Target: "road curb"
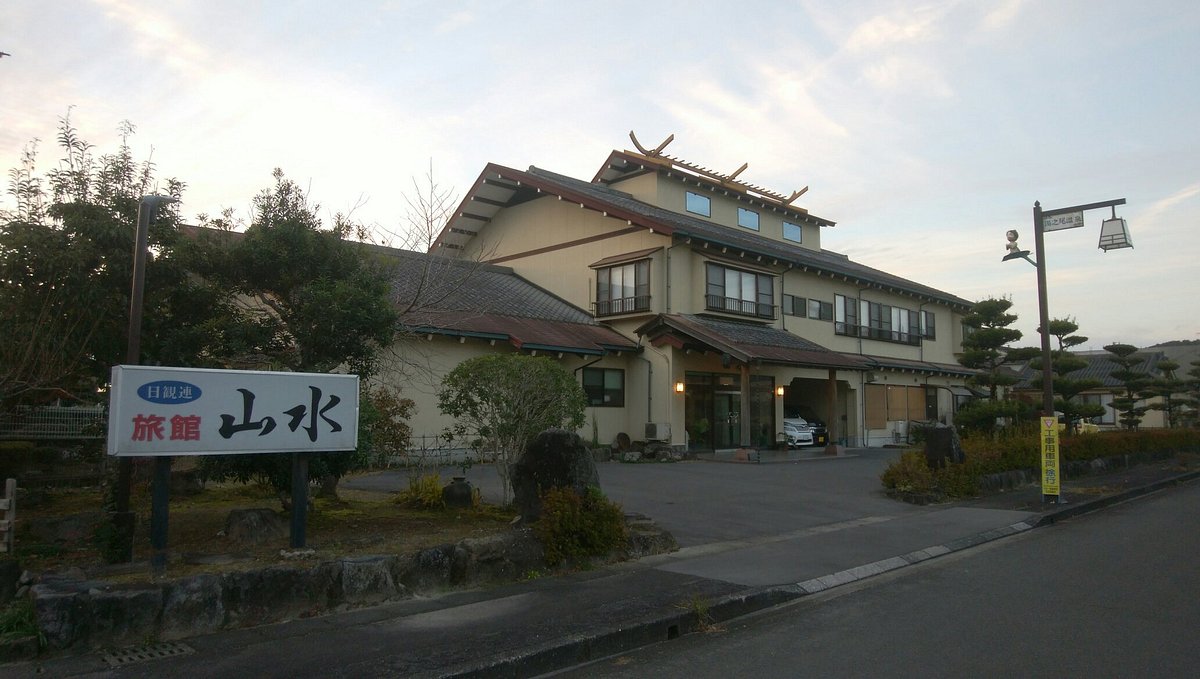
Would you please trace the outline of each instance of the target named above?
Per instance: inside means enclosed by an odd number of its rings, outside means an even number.
[[[1034,527],[1042,527],[1054,524],[1055,522],[1088,513],[1172,486],[1189,481],[1200,478],[1200,471],[1192,471],[1144,485],[1122,491],[1113,495],[1086,501],[1071,505],[1045,513]]]
[[[707,602],[680,602],[676,611],[653,614],[641,620],[547,643],[516,654],[450,670],[437,676],[445,678],[483,679],[495,677],[534,676],[597,660],[707,629],[713,625],[846,585],[1038,528],[1052,525],[1059,521],[1091,512],[1174,485],[1200,478],[1199,470],[1048,512],[1036,518],[999,528],[793,584],[748,589]]]

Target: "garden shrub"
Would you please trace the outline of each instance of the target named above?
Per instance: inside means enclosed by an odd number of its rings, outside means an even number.
[[[972,496],[978,492],[978,479],[985,475],[1024,469],[1038,469],[1040,465],[1039,430],[1035,423],[1024,423],[990,434],[976,434],[963,437],[962,444],[965,461],[960,464],[949,464],[937,469],[930,469],[921,450],[910,450],[905,452],[882,473],[881,480],[886,488],[900,492],[923,494],[941,494],[951,498]],[[1192,429],[1103,432],[1060,437],[1061,456],[1064,461],[1088,460],[1118,456],[1129,456],[1133,462],[1156,460],[1174,453],[1200,452],[1200,431]]]
[[[891,464],[881,475],[881,479],[885,487],[901,492],[912,493],[928,493],[934,489],[933,471],[929,467],[922,451],[910,450],[902,453],[899,459]]]
[[[439,474],[434,473],[410,476],[408,488],[400,492],[396,499],[397,503],[411,508],[424,509],[443,509],[445,505],[442,494],[443,486]]]
[[[626,544],[627,535],[623,512],[620,506],[607,499],[597,488],[590,487],[582,497],[570,487],[553,487],[541,493],[541,515],[533,525],[534,533],[544,548],[546,561],[550,566],[594,556],[604,556]]]

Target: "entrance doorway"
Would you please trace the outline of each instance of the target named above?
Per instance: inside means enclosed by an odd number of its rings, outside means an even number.
[[[734,448],[740,446],[741,436],[741,391],[718,391],[714,393],[713,406],[714,414],[713,445],[715,449]]]
[[[741,446],[743,427],[750,427],[751,445],[769,447],[775,440],[773,396],[774,392],[774,379],[768,376],[751,375],[750,413],[742,412],[742,396],[739,376],[735,374],[686,372],[685,425],[688,435],[688,448],[695,450],[715,450],[737,448]]]

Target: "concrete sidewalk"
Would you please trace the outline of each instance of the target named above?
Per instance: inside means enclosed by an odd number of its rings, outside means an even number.
[[[681,551],[589,572],[541,578],[487,590],[451,592],[433,599],[412,600],[332,615],[194,638],[170,646],[171,657],[113,665],[97,653],[0,667],[0,676],[229,677],[533,676],[692,632],[710,624],[1027,530],[1199,475],[1160,465],[1067,482],[1064,493],[1070,504],[1041,506],[1037,487],[968,502],[918,508],[882,497],[877,472],[894,453],[875,450],[852,456],[777,466],[686,463],[671,465],[602,465],[601,476],[606,492],[631,510],[649,514],[667,529],[684,534]]]

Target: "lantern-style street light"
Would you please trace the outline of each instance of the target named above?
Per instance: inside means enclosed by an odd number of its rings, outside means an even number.
[[[1044,211],[1039,202],[1034,202],[1033,215],[1036,261],[1029,258],[1029,251],[1020,249],[1018,243],[1019,233],[1013,229],[1007,232],[1007,254],[1003,257],[1003,261],[1022,258],[1036,267],[1042,361],[1042,389],[1043,395],[1042,414],[1043,418],[1054,418],[1056,423],[1052,379],[1052,357],[1050,341],[1044,232],[1084,227],[1084,211],[1108,207],[1112,209],[1112,217],[1103,221],[1098,247],[1105,251],[1122,248],[1133,248],[1125,219],[1116,217],[1115,207],[1127,203],[1124,198],[1110,201],[1098,202]],[[1047,477],[1042,473],[1043,501],[1050,497],[1061,503],[1061,496],[1057,489],[1057,481],[1053,493],[1047,493]]]

